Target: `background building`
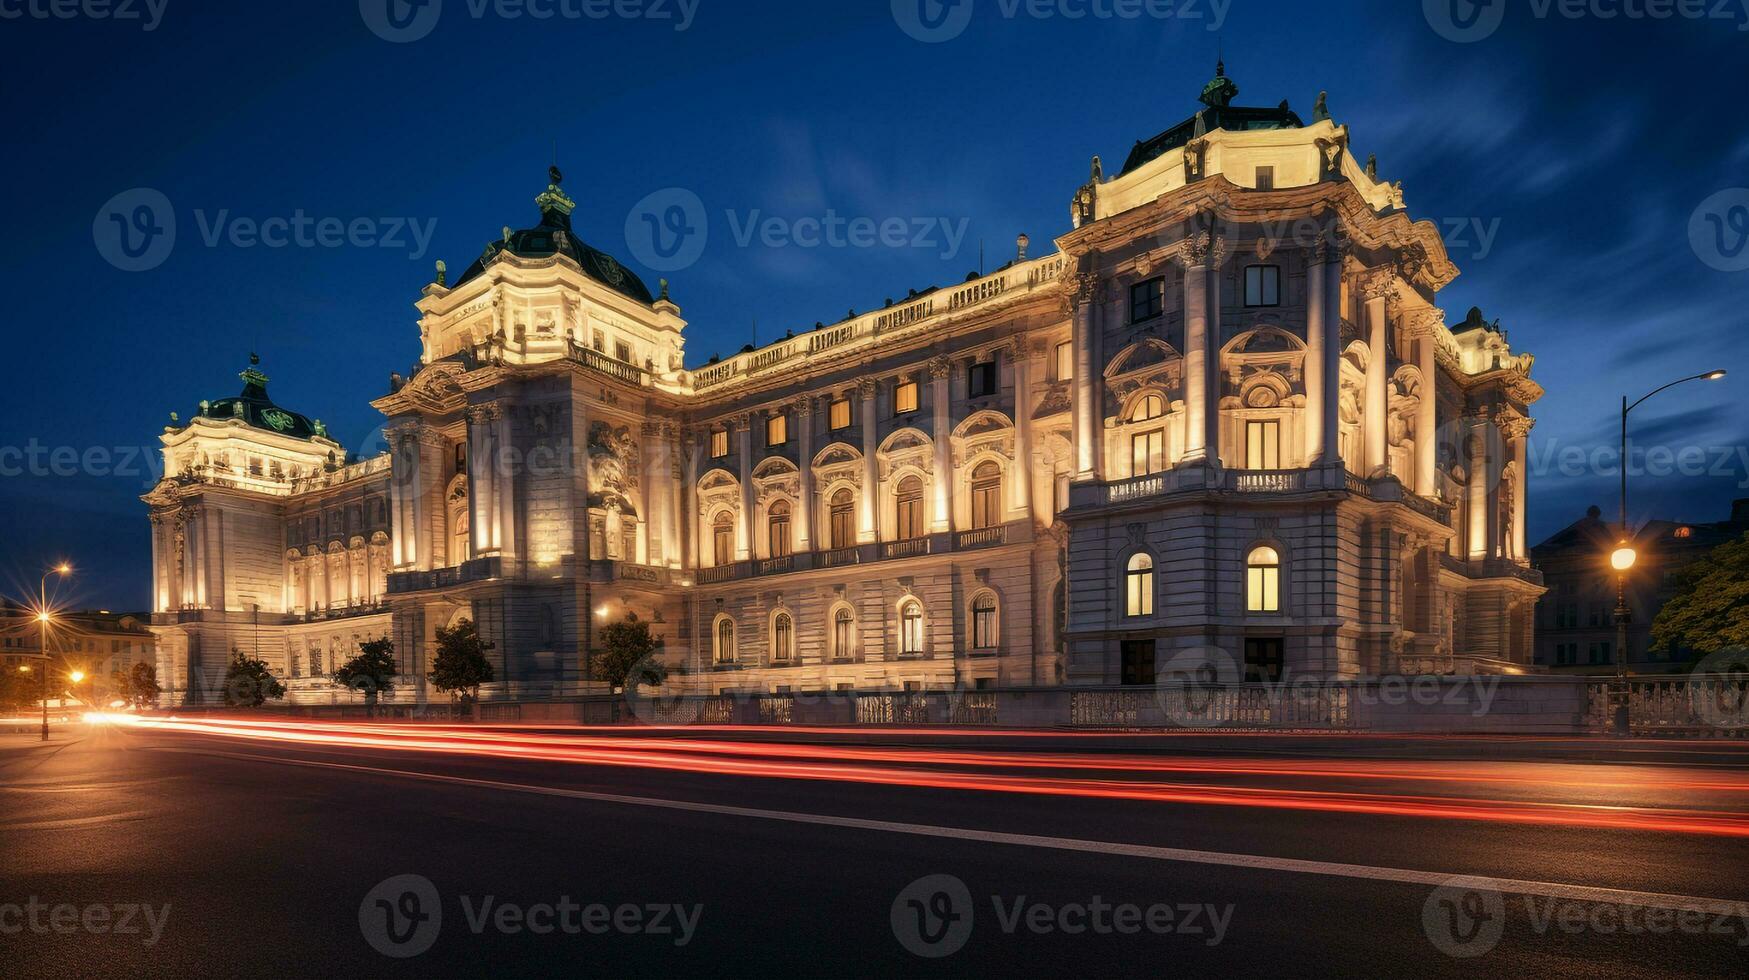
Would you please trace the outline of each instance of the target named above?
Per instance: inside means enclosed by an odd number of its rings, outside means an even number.
[[[1532,561],[1544,575],[1548,591],[1539,604],[1535,663],[1560,673],[1614,674],[1618,634],[1614,616],[1617,600],[1617,578],[1608,560],[1620,537],[1616,525],[1602,520],[1602,511],[1594,505],[1586,516],[1535,547]],[[1675,575],[1717,547],[1749,533],[1749,500],[1738,500],[1728,521],[1689,525],[1654,519],[1638,531],[1632,542],[1639,558],[1628,579],[1628,602],[1632,615],[1627,662],[1630,673],[1684,672],[1693,665],[1688,650],[1661,655],[1650,652],[1652,625],[1663,606],[1674,594]]]
[[[57,612],[48,632],[51,678],[57,682],[76,669],[87,677],[75,693],[105,703],[117,694],[111,674],[130,671],[135,663],[157,663],[156,638],[148,627],[150,618],[144,614],[119,614],[106,611]],[[16,671],[21,667],[40,670],[41,630],[33,609],[6,600],[0,607],[0,670]]]
[[[1234,107],[1237,86],[1218,69],[1193,117],[1137,144],[1115,177],[1095,158],[1054,254],[1031,258],[1025,235],[1005,266],[688,371],[680,306],[579,236],[558,169],[537,199],[538,223],[496,239],[452,282],[442,265],[419,299],[421,359],[375,406],[387,416],[388,454],[354,463],[315,421],[271,404],[260,370],[245,371],[243,392],[165,430],[166,480],[152,492],[158,630],[168,676],[216,678],[233,647],[268,659],[304,700],[336,696],[320,678],[367,636],[392,635],[410,696],[422,697],[436,629],[466,616],[477,622],[499,673],[487,696],[543,696],[597,688],[586,654],[596,625],[633,613],[655,625],[679,690],[706,692],[1149,682],[1181,658],[1218,648],[1249,676],[1520,671],[1531,663],[1532,608],[1543,590],[1523,539],[1532,360],[1477,310],[1448,328],[1436,294],[1457,275],[1434,224],[1409,217],[1401,189],[1358,161],[1320,98],[1309,123],[1288,108]]]

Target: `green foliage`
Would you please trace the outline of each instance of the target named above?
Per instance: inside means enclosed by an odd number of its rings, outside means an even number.
[[[1673,581],[1677,592],[1662,608],[1653,625],[1653,650],[1667,654],[1685,651],[1701,656],[1726,648],[1749,646],[1749,534],[1742,539],[1722,545],[1678,573]]]
[[[386,637],[361,642],[359,654],[346,662],[331,676],[334,683],[363,693],[368,706],[375,706],[381,694],[393,692],[393,679],[397,673],[393,642]]]
[[[144,707],[154,704],[161,693],[161,688],[157,679],[156,664],[142,661],[133,664],[129,676],[129,697],[136,707]]]
[[[269,699],[283,699],[287,689],[271,673],[264,661],[248,657],[241,650],[234,650],[225,678],[223,696],[226,705],[236,707],[258,707]]]
[[[666,679],[666,669],[658,657],[662,644],[650,635],[649,624],[640,621],[634,613],[628,613],[626,620],[603,627],[597,634],[597,651],[592,661],[597,677],[616,688],[624,688],[631,679],[642,685],[658,686]]]
[[[459,693],[468,701],[478,700],[478,687],[494,679],[494,670],[484,654],[495,646],[481,640],[474,623],[469,619],[462,619],[452,628],[439,627],[436,632],[436,649],[429,678],[436,690],[453,695]]]

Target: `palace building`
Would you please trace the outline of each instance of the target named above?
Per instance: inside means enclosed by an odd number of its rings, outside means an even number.
[[[372,404],[386,416],[387,453],[358,461],[311,418],[277,406],[253,363],[238,396],[209,402],[162,434],[166,478],[144,498],[151,508],[161,684],[214,691],[233,648],[261,656],[304,702],[337,697],[326,676],[367,638],[392,636],[403,672],[398,699],[423,698],[436,629],[468,617],[493,646],[495,699],[600,691],[588,656],[596,629],[634,613],[661,637],[674,691],[703,693],[1149,683],[1183,657],[1219,649],[1248,677],[1518,672],[1531,666],[1533,611],[1543,590],[1525,544],[1525,482],[1533,361],[1477,310],[1449,326],[1437,295],[1458,274],[1433,223],[1411,217],[1400,186],[1382,180],[1319,101],[1308,122],[1287,107],[1236,107],[1237,86],[1219,70],[1191,118],[1136,144],[1115,176],[1095,159],[1053,253],[1032,258],[1025,235],[1004,267],[689,369],[681,306],[586,240],[555,168],[532,227],[507,232],[453,279],[442,268],[418,298],[420,362]]]

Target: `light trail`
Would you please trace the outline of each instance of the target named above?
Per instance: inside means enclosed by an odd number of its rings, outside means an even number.
[[[1732,812],[1261,787],[1127,781],[946,771],[854,763],[897,761],[928,765],[944,754],[957,760],[943,764],[1014,767],[1012,756],[861,749],[866,755],[847,760],[841,747],[788,745],[773,759],[773,746],[710,745],[710,751],[696,751],[700,743],[684,741],[650,745],[650,740],[513,736],[439,727],[180,720],[92,714],[91,721],[117,721],[140,728],[303,745],[421,752],[443,755],[649,769],[711,775],[831,781],[860,784],[1201,805],[1228,806],[1741,837],[1749,837],[1749,815]],[[1236,769],[1218,769],[1219,760],[1194,760],[1198,767],[1149,771],[1187,771],[1230,774]],[[1305,776],[1321,774],[1290,766],[1263,774]],[[1053,759],[1036,760],[1039,768],[1074,769]],[[1252,773],[1275,763],[1245,763]],[[1341,766],[1331,771],[1351,775]]]

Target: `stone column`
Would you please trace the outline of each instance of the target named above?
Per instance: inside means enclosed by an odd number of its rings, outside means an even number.
[[[1323,312],[1326,341],[1322,351],[1323,373],[1326,382],[1327,410],[1322,419],[1325,452],[1324,463],[1344,463],[1340,435],[1341,425],[1342,371],[1343,272],[1347,241],[1339,236],[1335,241],[1319,244],[1325,250]]]
[[[934,512],[931,531],[937,533],[947,532],[953,529],[952,508],[954,479],[951,450],[952,426],[950,410],[950,390],[954,363],[945,357],[937,357],[930,362],[933,414],[934,471],[933,488]]]
[[[1084,272],[1074,278],[1071,296],[1075,366],[1073,384],[1073,431],[1075,446],[1075,480],[1093,480],[1097,478],[1097,443],[1100,436],[1097,370],[1094,357],[1094,325],[1093,316],[1098,286],[1097,275]]]
[[[1208,233],[1202,231],[1186,241],[1182,258],[1184,266],[1185,342],[1184,386],[1186,409],[1186,422],[1184,462],[1218,462],[1218,448],[1210,439],[1211,428],[1218,426],[1218,407],[1211,418],[1210,403],[1211,361],[1216,359],[1210,319],[1209,287],[1211,244]]]
[[[1529,475],[1528,470],[1528,437],[1535,424],[1534,420],[1520,416],[1513,416],[1506,425],[1506,433],[1511,440],[1515,472],[1513,487],[1513,525],[1511,538],[1512,558],[1521,564],[1527,564],[1530,557],[1527,544],[1527,514]]]
[[[1387,270],[1378,270],[1363,280],[1369,352],[1366,381],[1364,429],[1366,449],[1365,472],[1373,479],[1389,472],[1388,438],[1388,365],[1387,361],[1388,301],[1393,289],[1394,276]]]
[[[163,530],[161,519],[157,513],[152,513],[149,518],[151,529],[151,555],[153,579],[153,613],[167,611],[165,599],[166,589],[166,581],[164,565]]]
[[[663,525],[667,509],[662,500],[667,488],[660,475],[664,465],[660,422],[645,420],[640,429],[641,439],[639,461],[641,467],[640,480],[642,491],[640,513],[645,529],[644,553],[640,560],[642,564],[655,565],[660,563],[660,557],[666,545],[666,534]]]
[[[691,567],[702,568],[707,564],[703,557],[704,544],[698,497],[698,488],[704,457],[708,448],[708,433],[701,435],[699,431],[693,430],[684,434],[685,444],[684,448],[685,476],[683,487],[684,512],[682,516],[685,523],[682,533],[691,544],[689,550]]]
[[[511,405],[502,403],[495,405],[492,469],[493,498],[497,513],[495,541],[501,557],[507,561],[517,556],[516,514],[516,498],[517,462],[513,456],[513,422]]]
[[[1307,274],[1307,348],[1305,375],[1307,406],[1304,426],[1307,461],[1314,466],[1326,463],[1334,457],[1336,448],[1330,440],[1330,422],[1337,414],[1336,405],[1339,393],[1339,377],[1327,374],[1326,350],[1339,344],[1339,321],[1332,324],[1327,306],[1329,287],[1329,248],[1321,239],[1311,251]]]
[[[879,444],[876,400],[877,384],[873,379],[865,378],[857,382],[860,399],[860,421],[863,443],[863,486],[859,498],[859,542],[870,543],[878,540],[877,512],[876,508],[879,482],[878,455]],[[812,533],[816,530],[810,523],[808,530]]]
[[[485,406],[471,406],[467,412],[469,510],[470,534],[474,555],[483,555],[493,550],[492,492],[489,460],[490,456],[487,410]]]
[[[1435,308],[1424,312],[1414,327],[1418,366],[1423,381],[1416,423],[1416,492],[1425,497],[1433,498],[1439,495],[1437,475],[1437,402],[1439,370],[1436,357],[1438,333],[1442,328],[1443,313]]]
[[[1493,496],[1494,482],[1489,471],[1488,432],[1489,420],[1484,416],[1475,416],[1468,419],[1466,429],[1469,442],[1469,477],[1467,485],[1469,524],[1469,559],[1480,560],[1490,557],[1491,543],[1491,521],[1489,515]]]
[[[1031,394],[1031,376],[1034,351],[1032,346],[1022,338],[1015,341],[1005,351],[1012,360],[1014,376],[1015,465],[1009,479],[1013,488],[1013,508],[1019,511],[1029,521],[1033,520],[1032,505],[1032,481],[1036,466],[1033,458],[1031,434],[1032,401]]]
[[[685,566],[686,521],[684,506],[686,496],[684,489],[687,484],[684,467],[685,458],[680,450],[678,429],[675,423],[665,420],[662,424],[662,435],[666,456],[664,473],[673,480],[675,486],[666,494],[669,511],[667,543],[664,558],[669,567],[680,568]]]
[[[804,395],[794,404],[794,414],[799,437],[798,468],[798,499],[791,531],[791,550],[798,552],[812,551],[813,479],[812,467],[814,418],[812,397]]]
[[[754,517],[754,496],[751,478],[752,456],[750,429],[752,420],[750,415],[742,414],[733,419],[737,437],[737,454],[739,458],[740,500],[740,519],[737,523],[736,561],[748,561],[751,557],[751,528]]]

